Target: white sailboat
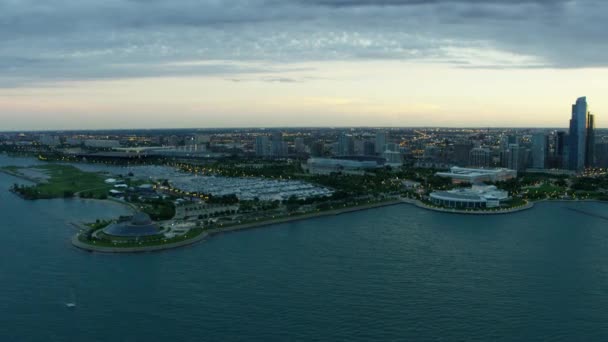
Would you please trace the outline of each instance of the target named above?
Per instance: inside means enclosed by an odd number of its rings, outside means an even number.
[[[68,308],[75,308],[76,306],[76,301],[75,297],[74,292],[75,291],[71,290],[70,295],[70,301],[64,304]]]

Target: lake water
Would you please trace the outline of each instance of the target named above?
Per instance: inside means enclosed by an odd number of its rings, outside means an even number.
[[[194,246],[159,253],[135,255],[108,255],[84,252],[71,247],[68,239],[76,232],[69,222],[116,216],[128,212],[119,205],[77,200],[24,201],[7,191],[16,178],[0,174],[0,341],[173,341],[400,340],[409,341],[456,340],[595,341],[608,340],[608,220],[608,205],[596,203],[543,203],[533,209],[512,215],[483,217],[443,214],[401,205],[331,217],[315,219],[219,236]],[[0,155],[0,165],[18,163]],[[64,307],[75,296],[76,309]]]

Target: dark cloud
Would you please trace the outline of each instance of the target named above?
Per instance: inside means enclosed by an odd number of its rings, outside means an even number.
[[[566,68],[608,65],[606,42],[608,3],[598,0],[513,0],[509,1],[489,0],[208,0],[109,0],[92,2],[79,0],[0,0],[0,85],[75,79],[98,79],[171,75],[221,75],[236,79],[242,74],[263,73],[271,80],[288,80],[276,66],[298,62],[332,60],[367,60],[380,59],[413,60],[487,68],[545,67]],[[209,61],[204,65],[182,64],[188,61]]]

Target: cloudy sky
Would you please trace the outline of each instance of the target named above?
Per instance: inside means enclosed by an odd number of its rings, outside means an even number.
[[[608,112],[608,2],[604,0],[170,0],[0,0],[0,130],[102,128],[298,126],[567,126],[571,103],[579,96],[586,95],[600,127],[606,127]]]

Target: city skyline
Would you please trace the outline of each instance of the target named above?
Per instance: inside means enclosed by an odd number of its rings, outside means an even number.
[[[608,77],[604,39],[606,3],[594,0],[578,1],[552,1],[524,0],[515,2],[462,0],[306,1],[236,1],[228,5],[215,1],[137,1],[117,0],[108,4],[56,1],[50,6],[27,0],[0,6],[0,36],[5,42],[0,52],[0,114],[5,130],[230,127],[367,127],[565,127],[570,113],[566,103],[581,95],[592,99],[598,128],[606,127],[601,114],[608,111],[607,86],[603,80]]]

